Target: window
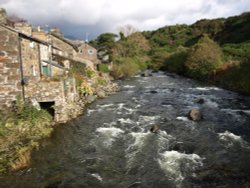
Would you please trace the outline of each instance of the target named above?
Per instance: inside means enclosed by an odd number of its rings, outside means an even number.
[[[51,76],[51,67],[47,65],[42,65],[42,74],[49,76]]]
[[[84,52],[81,50],[79,50],[79,53],[82,54]]]
[[[90,49],[88,49],[88,54],[92,55],[93,53],[94,55],[94,50]]]

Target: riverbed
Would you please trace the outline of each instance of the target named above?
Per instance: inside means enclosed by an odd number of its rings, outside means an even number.
[[[195,81],[172,74],[159,72],[150,77],[142,77],[138,76],[125,81],[120,81],[121,91],[104,99],[99,100],[89,105],[83,115],[69,123],[58,126],[49,139],[43,141],[39,151],[34,151],[30,168],[3,176],[0,180],[0,187],[19,187],[30,188],[59,187],[72,188],[76,187],[87,188],[184,188],[239,187],[246,188],[250,187],[250,98],[217,87],[204,85]],[[187,119],[187,113],[194,108],[200,109],[203,115],[202,121],[196,122]],[[150,132],[150,128],[155,125],[159,126],[160,130],[155,134]],[[203,98],[205,103],[199,102]]]

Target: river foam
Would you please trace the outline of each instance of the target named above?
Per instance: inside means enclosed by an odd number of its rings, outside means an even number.
[[[112,143],[116,140],[114,139],[120,136],[120,135],[124,133],[124,131],[122,129],[114,127],[108,127],[110,128],[104,127],[99,127],[101,128],[97,128],[96,131],[97,132],[100,134],[99,137],[102,140],[100,140],[103,144],[104,146],[108,147],[112,145]]]
[[[225,133],[218,133],[219,139],[224,142],[224,145],[229,148],[230,147],[234,146],[235,144],[239,144],[241,147],[250,149],[248,142],[246,142],[246,141],[241,138],[243,137],[234,134],[228,131],[223,132]]]
[[[133,132],[129,134],[133,137],[132,138],[133,141],[126,150],[127,166],[127,168],[130,168],[132,166],[133,162],[134,161],[137,154],[138,153],[141,151],[145,144],[147,139],[152,133],[148,132],[145,133],[141,132]]]
[[[177,151],[164,151],[166,152],[160,154],[160,159],[159,157],[158,162],[161,168],[164,172],[166,176],[176,183],[177,187],[180,187],[182,182],[185,178],[185,172],[188,171],[188,172],[193,171],[197,168],[203,165],[202,160],[204,159],[199,156],[200,155],[194,154],[189,154],[181,153]]]

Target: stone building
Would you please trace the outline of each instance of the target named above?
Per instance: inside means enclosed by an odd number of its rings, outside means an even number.
[[[46,33],[40,28],[35,29],[29,24],[25,22],[8,22],[6,11],[4,9],[0,9],[0,114],[7,114],[17,99],[18,98],[24,101],[32,101],[32,103],[40,104],[40,107],[49,111],[54,117],[56,121],[63,122],[77,116],[82,111],[82,106],[78,104],[79,97],[76,91],[76,86],[74,78],[69,76],[68,73],[72,62],[77,63],[83,63],[92,69],[96,69],[97,57],[97,53],[94,48],[85,43],[77,46],[69,40],[64,38],[59,29],[57,29],[49,33]]]
[[[52,50],[52,54],[53,58],[51,59],[58,61],[58,63],[68,68],[70,67],[70,62],[72,62],[72,61],[85,64],[87,67],[91,67],[93,70],[95,66],[93,62],[89,60],[84,59],[80,56],[76,56],[77,53],[78,55],[78,48],[68,40],[64,38],[59,29],[55,29],[51,32],[50,33],[46,33],[43,31],[39,29],[35,30],[33,30],[32,35],[33,37],[38,39],[41,40],[50,42],[53,46]]]
[[[84,42],[85,43],[81,43],[78,47],[78,50],[76,54],[75,55],[75,56],[85,59],[92,61],[95,64],[99,63],[98,62],[97,54],[97,50],[95,48]]]
[[[74,79],[67,75],[67,68],[52,60],[52,47],[49,43],[36,39],[5,25],[0,25],[0,102],[0,110],[2,114],[7,113],[6,109],[10,109],[19,96],[23,100],[36,101],[42,108],[46,109],[54,116],[56,121],[66,121],[80,113],[80,107],[76,104],[77,96]]]
[[[16,22],[18,23],[14,23],[14,29],[28,36],[31,36],[32,34],[32,28],[31,24],[30,24],[26,22]]]

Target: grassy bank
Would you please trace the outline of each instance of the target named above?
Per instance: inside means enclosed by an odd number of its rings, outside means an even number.
[[[52,129],[51,125],[52,119],[51,115],[46,111],[42,110],[37,110],[36,108],[26,105],[22,104],[18,104],[11,114],[4,118],[0,120],[0,173],[3,173],[7,171],[14,171],[19,170],[26,167],[30,165],[31,150],[39,148],[39,141],[44,138],[48,137],[51,133]]]

